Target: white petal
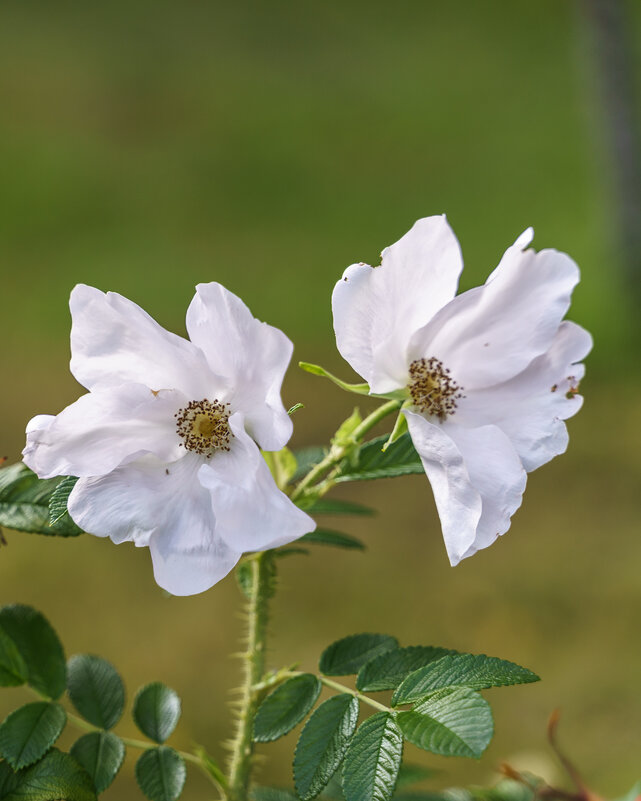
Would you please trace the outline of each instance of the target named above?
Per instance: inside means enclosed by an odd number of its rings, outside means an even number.
[[[456,565],[474,543],[476,529],[482,512],[482,500],[480,494],[471,482],[463,457],[451,439],[444,431],[441,425],[432,423],[419,414],[408,410],[404,410],[413,443],[420,456],[424,468],[431,485],[440,519],[445,543],[449,559],[452,565]]]
[[[199,480],[211,493],[217,524],[217,530],[231,549],[242,551],[260,551],[286,544],[315,529],[316,525],[312,518],[295,506],[291,501],[276,485],[256,445],[245,432],[241,415],[231,415],[229,423],[234,435],[229,453],[216,453],[199,471]]]
[[[143,453],[152,453],[166,461],[172,461],[180,456],[180,440],[176,432],[175,412],[186,403],[185,397],[178,392],[167,390],[155,393],[141,384],[127,384],[116,387],[96,390],[83,396],[55,417],[41,416],[30,423],[27,432],[27,446],[23,453],[24,462],[42,479],[60,475],[93,476],[105,474],[124,462],[133,460]]]
[[[104,477],[79,479],[70,496],[68,505],[71,518],[87,532],[99,536],[108,536],[116,543],[132,541],[138,546],[149,545],[154,565],[154,574],[158,584],[173,595],[189,595],[202,592],[212,586],[229,572],[240,558],[241,553],[231,551],[217,535],[210,494],[198,482],[196,474],[203,460],[191,453],[168,465],[150,456],[117,469]]]
[[[435,216],[419,220],[407,234],[382,253],[382,263],[379,268],[359,263],[348,267],[333,291],[332,302],[337,347],[341,354],[368,383],[374,393],[386,393],[404,385],[407,378],[407,348],[412,335],[429,321],[436,312],[454,297],[462,267],[462,259],[458,243],[444,216]]]
[[[449,423],[445,425],[432,423],[417,413],[405,411],[411,436],[432,486],[450,562],[454,566],[462,559],[489,545],[509,529],[511,516],[520,505],[526,481],[526,474],[506,435],[495,426],[466,429]]]
[[[212,379],[205,359],[201,351],[187,340],[165,330],[135,303],[116,293],[105,293],[85,285],[77,285],[72,292],[70,302],[72,317],[71,348],[72,352],[71,371],[77,380],[89,390],[99,386],[112,386],[124,383],[141,383],[152,389],[180,389],[192,399],[203,399],[210,391]]]
[[[569,306],[571,293],[579,278],[578,266],[566,255],[553,250],[545,250],[538,253],[513,246],[506,251],[501,261],[484,286],[464,292],[449,303],[431,322],[415,335],[410,350],[411,359],[436,356],[449,369],[454,380],[467,391],[503,382],[523,371],[532,360],[548,350]]]
[[[455,419],[457,423],[466,426],[496,424],[508,435],[527,471],[532,471],[566,450],[568,442],[567,429],[563,421],[579,411],[583,398],[575,392],[585,368],[579,363],[591,349],[592,340],[588,332],[570,321],[564,321],[559,328],[550,350],[537,358],[520,374],[508,381],[489,388],[470,392],[459,404]]]
[[[233,409],[245,415],[247,429],[264,450],[280,450],[288,441],[292,432],[292,423],[282,403],[280,395],[282,381],[292,355],[293,345],[283,332],[255,318],[241,300],[218,283],[199,284],[187,313],[187,329],[191,339],[205,354],[211,370],[228,381],[230,392],[225,399],[231,403]]]

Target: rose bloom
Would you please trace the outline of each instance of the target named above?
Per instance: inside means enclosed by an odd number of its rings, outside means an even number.
[[[89,392],[56,416],[38,415],[28,423],[24,462],[41,478],[68,475],[80,477],[68,500],[69,513],[78,526],[91,534],[150,548],[156,583],[174,595],[191,595],[208,589],[230,571],[244,552],[263,550],[285,544],[316,528],[313,520],[294,505],[276,485],[259,450],[279,451],[291,437],[292,423],[280,399],[281,384],[294,347],[281,331],[256,319],[241,300],[218,283],[200,284],[186,314],[190,341],[166,331],[134,303],[119,295],[79,284],[72,292],[71,372]]]
[[[528,228],[507,251],[484,285],[456,295],[459,276],[463,266],[459,243],[443,215],[420,219],[405,236],[382,253],[382,265],[374,267],[361,263],[348,267],[334,289],[332,301],[337,346],[342,356],[368,382],[371,394],[406,398],[403,411],[411,436],[433,490],[451,565],[490,545],[510,528],[511,516],[520,507],[527,474],[567,449],[568,432],[563,421],[579,411],[583,400],[576,392],[585,369],[579,363],[591,349],[591,336],[579,326],[563,319],[569,307],[571,293],[579,278],[578,268],[568,255],[552,250],[534,251],[527,248],[534,235]]]

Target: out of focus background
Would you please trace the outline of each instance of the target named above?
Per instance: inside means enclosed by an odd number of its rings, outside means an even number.
[[[331,640],[356,631],[391,631],[406,644],[431,643],[508,658],[538,671],[541,684],[493,692],[497,736],[481,762],[437,759],[408,746],[406,757],[442,770],[429,787],[488,781],[502,759],[545,771],[553,780],[558,770],[545,745],[546,717],[561,706],[560,738],[590,784],[606,796],[621,794],[641,775],[641,535],[641,410],[638,309],[641,302],[641,237],[638,134],[641,4],[635,2],[470,0],[326,1],[322,3],[125,0],[97,3],[5,0],[0,11],[0,307],[3,338],[0,455],[19,460],[25,423],[34,413],[57,413],[81,392],[68,372],[68,294],[77,281],[120,292],[138,302],[169,329],[184,333],[184,313],[197,282],[218,280],[242,297],[258,317],[282,328],[296,343],[295,358],[321,363],[350,379],[334,349],[329,301],[333,284],[352,261],[373,262],[420,217],[445,211],[461,242],[466,265],[463,289],[484,281],[506,247],[530,224],[536,229],[535,246],[567,250],[583,269],[570,317],[593,331],[596,344],[583,386],[586,407],[570,424],[570,451],[530,477],[525,502],[504,539],[452,570],[448,564],[428,483],[420,476],[352,487],[343,496],[377,506],[376,519],[336,519],[332,525],[366,540],[366,554],[321,550],[281,562],[282,585],[274,606],[270,660],[274,667],[300,659],[307,669]],[[98,652],[122,670],[130,692],[153,678],[167,682],[184,697],[184,716],[173,741],[179,748],[202,742],[219,759],[228,733],[230,689],[235,685],[239,595],[232,576],[201,597],[165,598],[153,582],[148,552],[86,536],[69,541],[8,532],[0,554],[0,603],[24,602],[44,610],[71,652]],[[285,403],[304,402],[296,418],[296,446],[325,442],[353,406],[353,398],[292,366],[284,390]],[[263,749],[263,782],[289,785],[294,735]],[[104,798],[139,799],[130,757],[122,776]],[[197,774],[187,783],[186,801],[209,797],[208,786]],[[0,692],[0,717],[24,691]]]

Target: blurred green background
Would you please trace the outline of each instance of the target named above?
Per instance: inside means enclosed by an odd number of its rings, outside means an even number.
[[[346,496],[378,507],[376,521],[336,520],[335,525],[368,541],[366,555],[324,551],[282,562],[282,586],[274,605],[270,659],[274,667],[297,660],[312,670],[321,648],[339,636],[362,630],[391,631],[406,644],[431,643],[509,658],[540,672],[541,684],[494,692],[497,736],[481,763],[432,758],[408,746],[406,756],[444,770],[433,786],[488,781],[500,761],[513,758],[555,773],[545,743],[545,721],[555,706],[563,709],[560,737],[590,783],[605,795],[622,794],[641,774],[641,694],[639,485],[641,476],[639,350],[616,242],[616,207],[594,49],[581,3],[544,0],[516,3],[511,0],[264,2],[30,2],[5,0],[0,10],[0,230],[2,327],[1,455],[18,460],[26,421],[35,413],[56,413],[81,391],[68,373],[68,291],[79,281],[134,298],[166,327],[181,333],[195,282],[217,280],[241,296],[256,315],[285,330],[296,343],[295,358],[319,362],[349,378],[334,349],[329,301],[332,286],[348,263],[374,260],[421,216],[445,212],[460,239],[466,263],[463,289],[484,281],[503,251],[528,224],[536,229],[535,246],[567,250],[583,269],[571,317],[593,331],[597,345],[589,359],[585,409],[571,424],[570,452],[531,476],[524,504],[506,538],[453,570],[448,566],[429,486],[421,476],[350,488]],[[167,600],[153,582],[147,551],[90,538],[62,541],[10,533],[0,552],[0,603],[29,602],[46,612],[71,651],[100,652],[122,670],[130,691],[153,678],[170,683],[184,698],[184,718],[174,739],[178,747],[202,742],[219,758],[229,730],[228,703],[239,665],[227,655],[237,649],[239,596],[232,576],[204,596]],[[306,403],[296,417],[295,446],[325,442],[351,408],[351,398],[292,367],[284,389],[285,404]],[[293,736],[262,750],[264,783],[289,783]],[[129,759],[123,776],[104,798],[139,799]],[[630,2],[627,29],[634,46],[641,42],[641,6]],[[194,774],[183,797],[189,801],[209,796],[205,781]],[[0,715],[9,710],[23,690],[0,693]]]

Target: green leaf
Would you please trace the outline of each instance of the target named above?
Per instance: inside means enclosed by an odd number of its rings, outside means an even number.
[[[347,801],[360,801],[364,799],[371,801],[389,801],[394,791],[402,758],[403,746],[403,737],[396,724],[392,715],[386,712],[381,712],[373,715],[361,724],[353,738],[345,756],[343,771],[343,791]]]
[[[416,746],[433,753],[448,756],[479,757],[488,745],[493,734],[493,722],[490,708],[486,701],[476,692],[467,688],[447,689],[437,692],[412,710],[398,713],[396,720],[405,738]]]
[[[363,665],[380,654],[398,648],[398,641],[392,636],[380,634],[356,634],[344,638],[333,643],[322,653],[319,665],[322,674],[339,676],[357,673]]]
[[[369,395],[369,387],[367,383],[359,383],[357,384],[345,382],[330,373],[321,366],[301,361],[298,366],[305,371],[311,374],[327,378],[342,389],[349,392],[364,395]]]
[[[315,500],[312,506],[304,509],[310,514],[333,514],[363,516],[371,516],[376,514],[375,510],[360,504],[352,502],[335,499],[325,498],[320,498]]]
[[[59,704],[47,702],[35,702],[23,706],[11,713],[0,725],[0,753],[10,764],[14,770],[19,770],[32,764],[41,758],[51,747],[60,735],[66,724],[66,712]]]
[[[0,799],[4,799],[18,786],[20,779],[18,775],[12,769],[6,761],[0,761]]]
[[[85,654],[72,656],[67,663],[67,688],[70,699],[77,710],[87,721],[102,729],[111,729],[119,720],[123,712],[125,700],[125,689],[121,678],[115,668],[107,661],[99,657]]]
[[[251,795],[252,801],[298,801],[298,796],[290,790],[270,787],[255,787],[252,791]]]
[[[396,689],[399,685],[409,674],[435,660],[447,655],[456,653],[455,651],[443,648],[430,646],[409,646],[386,652],[366,663],[360,670],[355,684],[359,690],[365,692],[371,692]]]
[[[135,767],[135,775],[140,788],[146,797],[152,801],[176,801],[182,793],[186,778],[186,767],[183,759],[175,750],[167,746],[162,746],[146,751],[138,760]]]
[[[87,772],[90,776],[97,793],[101,793],[111,785],[122,765],[125,755],[125,747],[121,739],[111,732],[91,732],[78,739],[72,747],[70,753]]]
[[[18,774],[19,782],[16,788],[1,800],[4,801],[57,801],[61,799],[68,801],[95,801],[96,797],[90,776],[76,761],[73,757],[56,749],[52,749],[46,756],[31,767]]]
[[[54,528],[64,520],[68,524],[74,525],[69,516],[68,509],[68,499],[79,478],[72,476],[67,476],[60,481],[54,490],[49,500],[49,509],[50,523]],[[78,529],[79,533],[82,530]]]
[[[296,790],[302,801],[308,801],[316,796],[328,782],[342,761],[356,726],[358,715],[358,700],[350,694],[344,693],[332,697],[319,706],[305,725],[297,745],[294,760],[294,777]]]
[[[299,541],[303,541],[311,543],[327,545],[349,549],[365,550],[365,546],[361,541],[354,537],[328,529],[317,529],[302,536]]]
[[[27,679],[27,667],[16,645],[10,637],[0,627],[0,686],[18,686],[24,684]]]
[[[437,771],[422,765],[404,762],[401,766],[399,773],[397,784],[397,789],[400,790],[433,777],[437,774]]]
[[[511,662],[483,655],[463,654],[454,654],[446,656],[411,673],[396,690],[392,698],[392,705],[396,706],[402,704],[415,702],[435,691],[447,687],[467,687],[474,690],[534,682],[539,680],[538,676],[531,671]]]
[[[254,740],[260,742],[267,742],[275,740],[291,731],[307,714],[316,702],[321,690],[321,684],[317,677],[311,674],[305,674],[288,679],[264,699],[256,714],[254,722]]]
[[[358,408],[356,407],[348,418],[342,422],[331,440],[333,446],[338,447],[347,447],[357,444],[352,435],[362,422],[362,417]]]
[[[340,475],[335,478],[337,483],[342,482],[394,477],[411,474],[421,474],[425,472],[419,456],[415,449],[409,434],[403,434],[384,451],[383,448],[389,439],[387,435],[370,440],[359,449],[358,456],[354,464],[345,462]]]
[[[49,509],[49,501],[54,491],[63,479],[59,477],[41,480],[21,462],[4,468],[0,468],[0,525],[16,530],[53,536],[77,536],[82,532],[69,517],[62,519],[54,525],[50,524]]]
[[[326,448],[321,446],[310,446],[294,451],[294,455],[297,461],[297,467],[295,472],[290,480],[291,483],[295,483],[304,477],[310,470],[324,459],[328,452]]]
[[[134,701],[133,717],[140,730],[151,739],[158,743],[164,743],[173,732],[179,720],[181,713],[181,701],[176,692],[160,682],[154,682],[143,687],[138,693]]]
[[[30,686],[39,692],[55,700],[64,692],[66,684],[66,669],[64,651],[56,633],[43,615],[30,607],[17,604],[0,608],[0,627],[14,642],[27,668],[27,680]]]

